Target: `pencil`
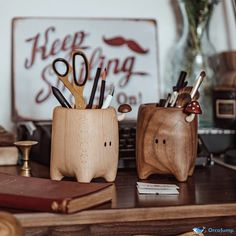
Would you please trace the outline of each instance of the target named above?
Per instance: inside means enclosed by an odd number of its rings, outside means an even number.
[[[61,105],[62,107],[71,108],[72,108],[68,101],[66,99],[60,91],[59,89],[53,86],[51,86],[53,94]]]
[[[98,108],[102,108],[103,103],[104,99],[104,95],[106,82],[106,67],[102,74],[102,78],[101,87],[99,101]]]
[[[100,67],[98,68],[97,69],[93,85],[89,101],[88,106],[87,104],[86,108],[90,109],[92,108],[95,95],[97,87],[98,81],[100,77],[101,72],[101,68]]]

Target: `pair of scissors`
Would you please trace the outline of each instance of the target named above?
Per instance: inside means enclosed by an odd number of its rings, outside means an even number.
[[[57,75],[59,80],[67,87],[74,97],[75,101],[75,108],[78,109],[84,109],[86,108],[86,104],[83,95],[84,88],[89,76],[89,66],[88,61],[86,56],[83,52],[79,51],[77,51],[72,53],[72,66],[63,58],[58,58],[53,61],[52,66],[54,71]],[[79,57],[78,56],[82,57],[85,67],[85,75],[83,81],[79,83],[79,82],[76,77],[76,57]],[[60,72],[57,66],[61,65],[59,64],[63,64],[65,67],[65,72]],[[73,80],[71,81],[69,80],[69,76],[72,72]]]

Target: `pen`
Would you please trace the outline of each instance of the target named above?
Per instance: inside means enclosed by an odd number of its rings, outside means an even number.
[[[61,105],[62,107],[71,108],[72,108],[68,101],[66,99],[60,91],[59,89],[53,86],[51,86],[53,94]]]
[[[168,107],[170,101],[171,95],[169,92],[166,100],[166,101],[164,105],[164,107]]]
[[[170,102],[169,100],[170,106],[170,107],[174,107],[177,99],[178,97],[178,93],[181,88],[187,85],[185,81],[184,83],[187,73],[185,71],[181,71],[177,82],[176,86],[173,87],[173,91],[171,95]]]
[[[175,104],[178,97],[178,92],[177,91],[173,91],[173,93],[171,95],[169,103],[170,103],[170,107],[174,107]]]
[[[179,91],[180,88],[181,90],[182,86],[183,88],[186,82],[184,82],[187,75],[188,74],[184,71],[181,71],[176,85],[173,89],[175,91]]]
[[[98,82],[101,72],[101,68],[97,68],[97,69],[93,85],[90,97],[89,102],[86,108],[90,109],[92,108],[95,95]]]
[[[102,109],[105,109],[109,107],[111,103],[113,97],[114,91],[114,86],[113,86],[110,92],[107,97],[102,106]]]
[[[102,74],[102,81],[100,93],[98,108],[101,108],[103,104],[104,96],[105,87],[106,81],[106,67]]]
[[[161,99],[160,98],[159,103],[156,104],[156,106],[163,107],[165,106],[166,100],[167,99]]]

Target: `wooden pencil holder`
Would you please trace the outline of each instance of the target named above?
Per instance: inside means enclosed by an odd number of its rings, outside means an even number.
[[[93,178],[102,177],[109,182],[113,182],[116,176],[118,163],[118,123],[115,109],[111,108],[105,109],[70,109],[59,107],[55,107],[53,114],[52,130],[51,151],[51,160],[50,171],[51,179],[60,180],[64,177],[76,177],[78,182],[90,182]]]
[[[194,170],[197,153],[197,116],[195,116],[194,120],[189,123],[185,121],[186,115],[181,108],[172,108],[156,107],[156,104],[144,104],[139,107],[137,124],[136,143],[136,162],[138,175],[140,179],[145,179],[152,174],[173,174],[179,182],[186,181],[188,176],[192,175]]]

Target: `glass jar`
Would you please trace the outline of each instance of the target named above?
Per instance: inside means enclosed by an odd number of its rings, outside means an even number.
[[[178,0],[179,8],[181,12],[183,22],[182,33],[180,38],[176,45],[172,48],[170,56],[171,60],[168,64],[166,75],[169,77],[164,79],[167,81],[168,88],[171,89],[176,84],[179,75],[182,70],[187,72],[187,76],[188,86],[193,86],[197,77],[199,76],[200,72],[204,70],[206,73],[206,78],[199,89],[200,95],[200,102],[203,113],[199,118],[199,123],[200,127],[209,127],[213,126],[213,109],[212,94],[214,83],[216,80],[217,71],[216,51],[209,38],[209,30],[210,20],[215,6],[215,2],[207,0],[198,1],[186,0]]]

